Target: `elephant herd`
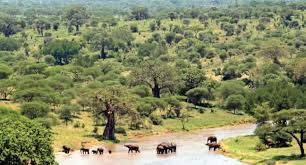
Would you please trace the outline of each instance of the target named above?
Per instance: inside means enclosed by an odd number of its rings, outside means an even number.
[[[176,153],[177,147],[177,146],[175,143],[171,142],[163,142],[159,144],[158,144],[156,148],[156,150],[157,154],[161,154]],[[215,152],[217,149],[221,149],[221,145],[218,143],[217,142],[217,137],[213,136],[211,136],[207,138],[207,142],[206,145],[208,146],[209,150],[213,149]],[[123,145],[128,148],[128,153],[134,153],[132,152],[139,153],[140,153],[140,148],[138,145],[134,145],[128,144],[130,145]],[[91,150],[92,154],[98,155],[103,155],[104,151],[104,149],[102,148],[98,148],[95,150]],[[83,147],[80,149],[80,153],[83,154],[90,154],[90,149],[88,148]],[[72,149],[66,146],[63,146],[63,152],[67,154],[69,154],[72,150]],[[113,151],[109,150],[109,154],[113,153],[111,152]]]
[[[157,150],[157,154],[166,154],[176,152],[176,146],[177,148],[176,144],[171,142],[172,143],[168,143],[164,142],[162,143],[157,145],[156,152]]]

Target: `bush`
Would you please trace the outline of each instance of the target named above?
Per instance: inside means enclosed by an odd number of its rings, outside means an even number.
[[[156,115],[150,115],[150,119],[154,125],[162,125],[163,123],[163,122],[162,118]]]
[[[127,134],[126,130],[122,127],[118,127],[115,129],[115,133],[122,134],[126,136]]]
[[[276,165],[276,162],[273,160],[267,160],[266,162],[265,160],[265,165]]]
[[[132,92],[137,95],[141,97],[147,97],[151,96],[151,89],[149,87],[142,85],[141,86],[137,86],[132,89]]]
[[[51,129],[52,126],[55,126],[54,122],[52,118],[36,118],[35,120],[36,122],[41,124],[43,126],[48,129]]]
[[[261,151],[266,151],[268,148],[266,145],[260,142],[258,143],[257,143],[255,147],[256,151],[260,152]]]
[[[42,102],[27,102],[29,103],[24,103],[21,107],[21,114],[31,119],[39,118],[44,117],[46,117],[49,112],[50,112],[50,106]]]
[[[98,129],[99,131],[98,127],[94,127],[93,132],[94,134],[98,134]]]
[[[20,48],[20,44],[17,40],[10,38],[0,38],[0,51],[14,51],[19,49]]]
[[[130,28],[131,32],[136,33],[139,31],[138,28],[139,27],[135,24],[131,25]]]
[[[72,126],[75,128],[80,128],[81,127],[81,123],[78,121]]]

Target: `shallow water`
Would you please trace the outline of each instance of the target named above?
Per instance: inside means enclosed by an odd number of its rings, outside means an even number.
[[[231,158],[226,157],[213,151],[208,151],[208,147],[205,145],[207,137],[212,135],[217,136],[219,140],[226,138],[247,135],[252,134],[256,126],[252,124],[243,125],[208,129],[185,133],[171,133],[164,135],[157,135],[140,138],[126,142],[126,144],[136,144],[140,146],[141,153],[135,154],[128,154],[127,149],[121,144],[98,146],[103,148],[108,151],[110,148],[113,152],[112,154],[104,153],[104,155],[82,155],[78,152],[75,152],[70,155],[58,154],[56,158],[60,165],[110,165],[204,165],[208,164],[221,165],[243,165],[243,163]],[[177,145],[177,153],[165,155],[156,155],[156,145],[162,142],[175,142]]]

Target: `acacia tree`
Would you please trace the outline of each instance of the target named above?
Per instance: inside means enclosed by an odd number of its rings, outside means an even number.
[[[136,69],[133,73],[135,82],[141,84],[145,84],[149,86],[151,88],[153,96],[157,98],[160,98],[160,94],[162,89],[167,89],[172,90],[174,87],[176,82],[177,76],[175,69],[161,61],[157,60],[149,60],[142,62],[144,63],[140,65],[139,69]]]
[[[69,60],[75,55],[79,53],[80,47],[78,43],[73,41],[63,40],[56,40],[49,43],[45,46],[43,50],[44,54],[52,55],[56,60],[56,64],[61,65],[69,64]]]
[[[261,51],[261,55],[267,57],[271,59],[274,64],[276,64],[280,65],[282,63],[279,60],[279,58],[284,56],[288,56],[289,52],[284,47],[276,45],[277,44],[272,44],[273,46],[266,47]]]
[[[299,146],[301,154],[300,156],[303,157],[305,157],[305,152],[303,144],[304,138],[304,136],[306,132],[306,110],[304,109],[294,110],[296,109],[292,109],[288,110],[284,110],[274,114],[273,119],[275,129],[280,130],[278,131],[283,131],[287,133],[294,138]]]
[[[0,31],[5,37],[9,37],[14,34],[16,34],[16,33],[21,31],[22,27],[22,25],[14,18],[7,16],[3,16],[1,17],[0,18]]]
[[[78,30],[79,32],[80,26],[81,26],[88,20],[89,16],[89,15],[85,7],[80,6],[76,6],[67,11],[66,15],[66,19],[67,19],[69,25],[71,26],[75,26],[77,32]]]
[[[35,27],[39,35],[44,36],[44,30],[47,30],[51,28],[51,24],[44,19],[38,19],[40,20],[36,20],[35,23]]]
[[[114,86],[109,87],[106,89],[102,89],[92,94],[91,98],[93,102],[92,107],[94,110],[96,114],[100,114],[104,116],[105,117],[107,121],[103,134],[103,139],[110,140],[114,140],[116,139],[115,134],[115,129],[116,123],[115,116],[118,115],[122,115],[128,112],[130,106],[128,105],[128,101],[122,96],[126,95],[126,91],[122,86],[116,85]]]
[[[107,50],[112,48],[113,44],[113,40],[112,39],[108,33],[104,31],[99,31],[101,32],[97,32],[93,37],[93,41],[92,45],[94,48],[95,49],[100,51],[100,58],[102,59],[106,59],[107,57]]]

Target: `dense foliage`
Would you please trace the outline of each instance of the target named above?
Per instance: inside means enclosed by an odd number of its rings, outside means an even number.
[[[10,165],[25,164],[29,164],[33,165],[38,164],[48,164],[50,165],[55,164],[55,158],[53,154],[52,143],[52,135],[50,131],[46,129],[41,125],[35,122],[30,120],[23,117],[19,114],[9,109],[0,108],[0,145],[1,149],[0,154],[0,163]]]

